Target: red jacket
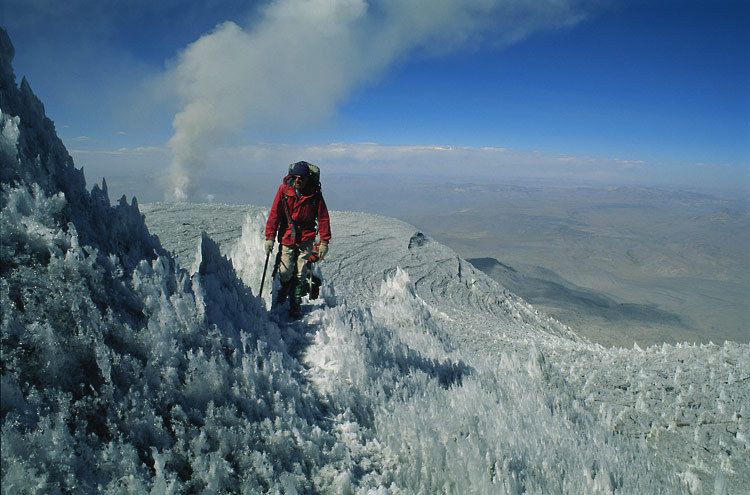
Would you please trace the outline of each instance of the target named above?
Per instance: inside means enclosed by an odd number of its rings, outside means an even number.
[[[281,226],[285,226],[280,243],[289,246],[315,240],[316,236],[316,222],[321,241],[328,242],[331,238],[329,215],[319,184],[311,184],[297,196],[294,189],[292,176],[288,175],[283,180],[276,193],[265,227],[265,233],[266,239],[276,239],[277,232]],[[293,238],[292,229],[292,222],[296,228],[296,239]],[[292,218],[287,218],[287,213]],[[284,206],[286,202],[286,211]]]

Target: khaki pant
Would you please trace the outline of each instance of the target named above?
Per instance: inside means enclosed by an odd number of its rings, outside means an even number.
[[[307,273],[308,268],[307,263],[308,257],[312,255],[313,241],[298,245],[297,254],[298,254],[295,261],[295,248],[284,245],[282,245],[281,258],[279,266],[279,278],[282,283],[289,282],[296,273],[298,280],[303,280]],[[296,270],[293,268],[296,260]]]

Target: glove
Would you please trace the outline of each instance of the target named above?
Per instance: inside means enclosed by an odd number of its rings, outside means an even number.
[[[273,249],[274,245],[274,240],[272,239],[267,239],[265,242],[265,250],[266,254],[270,254]]]
[[[318,249],[318,254],[319,260],[323,260],[325,257],[328,251],[328,243],[321,242]]]

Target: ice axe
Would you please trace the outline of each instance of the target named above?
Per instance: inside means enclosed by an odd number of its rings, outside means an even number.
[[[276,275],[278,271],[278,267],[281,259],[282,251],[281,245],[280,243],[278,248],[275,262],[271,277],[273,279]],[[261,283],[259,294],[262,294],[265,279],[270,255],[270,250],[266,255],[266,256],[262,278]]]
[[[259,293],[262,297],[262,292],[266,275],[268,263],[271,251],[268,251],[266,255],[263,273],[260,288]]]

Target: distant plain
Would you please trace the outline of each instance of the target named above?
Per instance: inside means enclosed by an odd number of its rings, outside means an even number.
[[[512,291],[589,338],[604,345],[633,346],[683,341],[721,344],[725,340],[750,341],[750,210],[748,202],[689,192],[637,187],[559,187],[464,183],[412,184],[408,193],[394,197],[377,196],[383,213],[398,217],[424,230],[428,235],[449,246]]]

